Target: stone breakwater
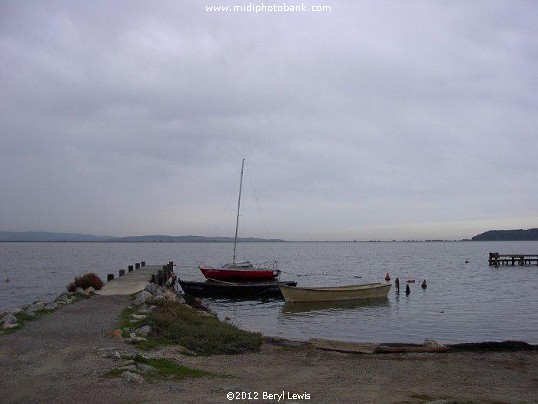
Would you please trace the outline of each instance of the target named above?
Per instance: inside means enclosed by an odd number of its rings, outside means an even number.
[[[0,324],[2,324],[2,329],[0,333],[4,333],[8,330],[20,328],[25,321],[35,318],[42,314],[54,311],[61,307],[75,302],[82,298],[88,298],[95,294],[95,289],[92,287],[85,289],[79,287],[73,292],[67,292],[63,293],[51,301],[45,301],[39,300],[17,309],[12,309],[0,312]]]
[[[185,305],[185,299],[173,291],[159,286],[153,283],[148,283],[145,289],[136,294],[131,304],[128,308],[134,311],[129,317],[130,323],[134,325],[144,321],[156,306],[150,303],[160,300],[177,301]],[[144,325],[134,329],[126,327],[112,331],[111,336],[117,339],[122,339],[126,342],[131,343],[146,341],[151,329],[148,325]],[[126,333],[129,337],[122,338]]]
[[[127,309],[131,311],[129,315],[129,324],[121,327],[112,331],[109,336],[117,340],[120,340],[129,344],[134,344],[146,341],[148,336],[152,330],[149,325],[137,326],[149,317],[147,316],[157,307],[151,303],[161,300],[176,301],[183,304],[186,303],[184,298],[173,291],[159,286],[153,283],[149,283],[144,289],[136,294]],[[140,353],[137,349],[119,349],[116,347],[103,347],[98,350],[98,354],[104,358],[112,359],[116,362],[116,366],[109,372],[118,376],[127,383],[144,383],[147,376],[155,375],[159,371],[148,364],[144,363],[148,358]]]

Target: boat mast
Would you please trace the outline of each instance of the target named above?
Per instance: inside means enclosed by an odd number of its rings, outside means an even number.
[[[233,260],[232,262],[235,266],[236,260],[236,248],[238,232],[239,218],[240,211],[240,207],[242,188],[243,174],[245,159],[243,159],[242,162],[241,172],[240,179],[239,195],[238,200],[237,210],[236,225],[234,241]]]

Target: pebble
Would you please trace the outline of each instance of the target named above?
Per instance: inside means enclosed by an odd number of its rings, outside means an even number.
[[[121,374],[122,379],[129,383],[137,383],[141,384],[145,382],[145,380],[141,375],[127,371],[126,371]]]

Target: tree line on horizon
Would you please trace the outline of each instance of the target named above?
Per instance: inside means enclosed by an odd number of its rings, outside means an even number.
[[[522,229],[514,230],[490,230],[475,236],[471,238],[471,241],[538,241],[538,228],[532,228],[526,230]]]

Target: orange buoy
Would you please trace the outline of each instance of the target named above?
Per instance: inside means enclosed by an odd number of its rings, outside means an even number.
[[[385,279],[386,281],[390,281],[391,278],[390,277],[389,273],[386,273]]]

